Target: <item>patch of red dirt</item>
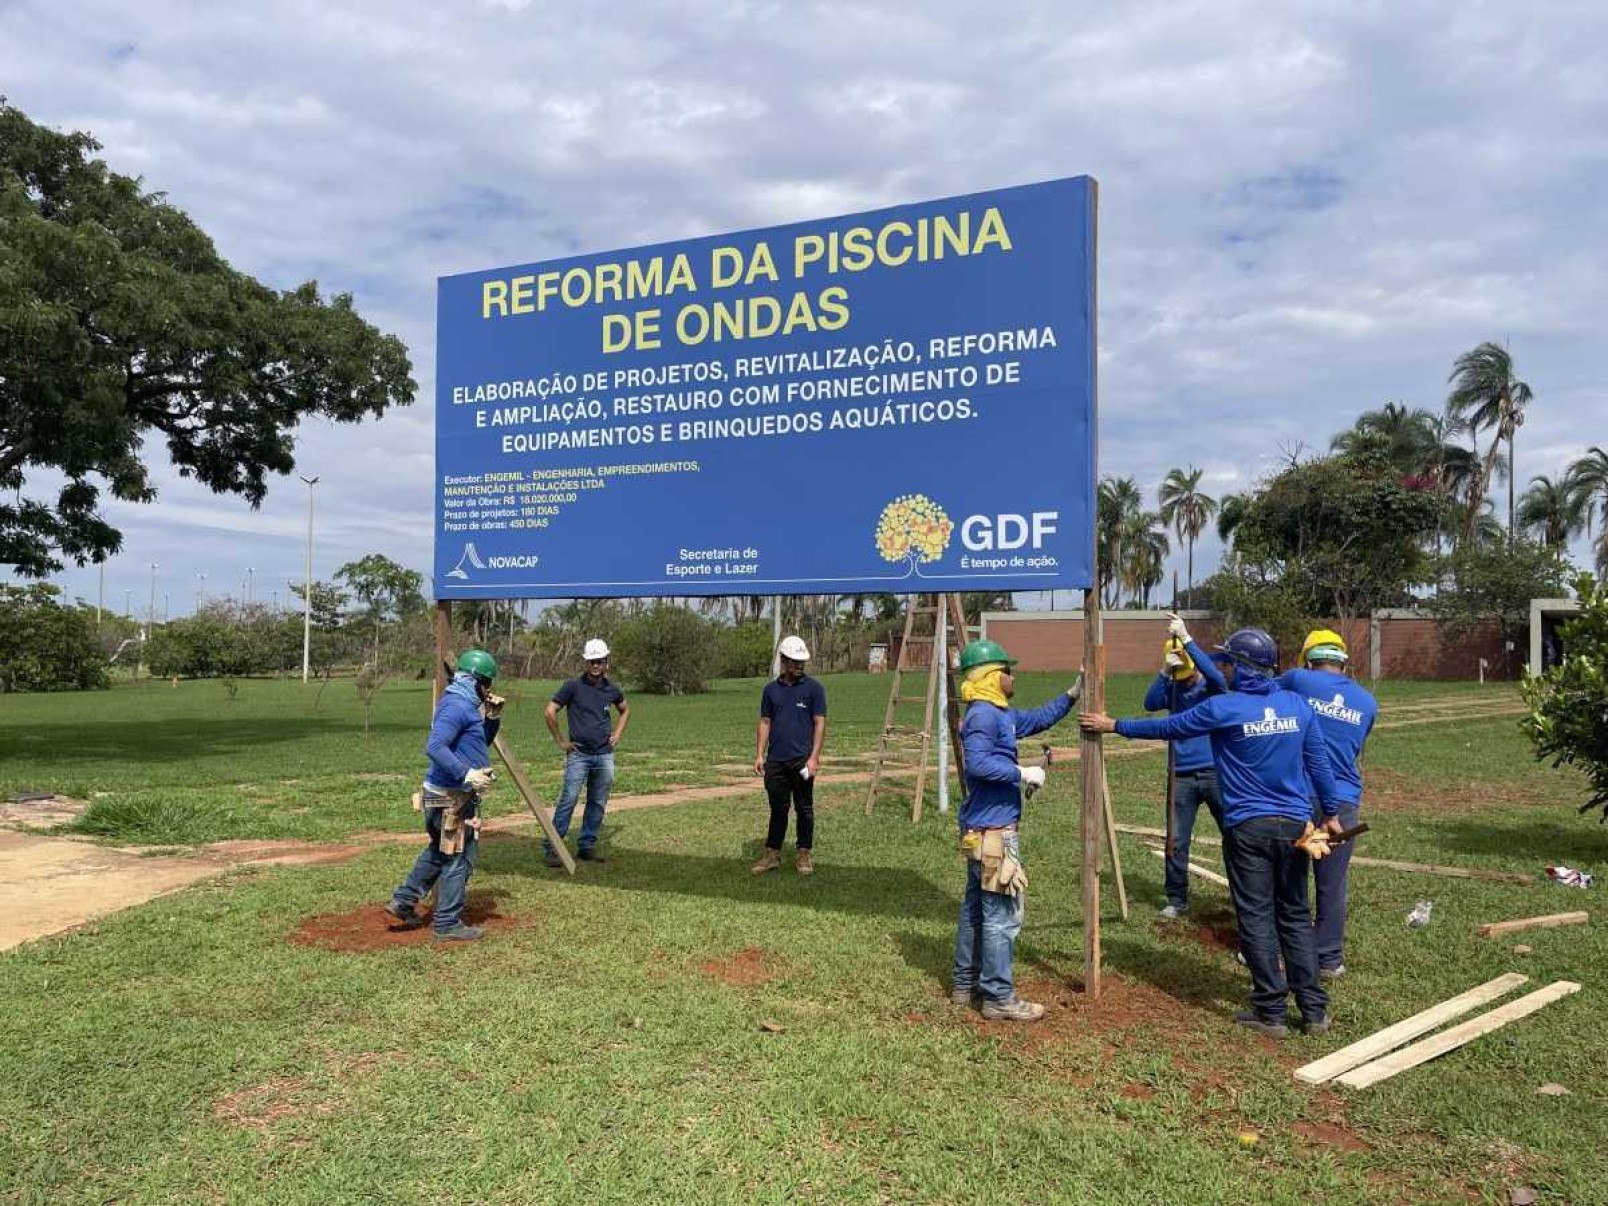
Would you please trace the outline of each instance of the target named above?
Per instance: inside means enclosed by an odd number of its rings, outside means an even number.
[[[1364,1152],[1373,1150],[1372,1145],[1347,1126],[1332,1122],[1296,1122],[1291,1129],[1312,1147],[1321,1150],[1337,1150],[1347,1152]]]
[[[710,959],[699,965],[699,971],[706,977],[732,986],[747,987],[763,985],[776,978],[779,973],[779,963],[775,956],[757,947],[745,947],[725,959]]]
[[[428,924],[413,930],[402,929],[384,911],[382,905],[368,905],[346,912],[308,917],[289,936],[289,940],[297,944],[345,953],[365,953],[398,947],[431,945],[431,929]],[[511,929],[530,922],[521,919],[510,919],[498,911],[498,895],[492,891],[468,893],[463,919],[465,924],[498,929]]]
[[[1154,1089],[1149,1086],[1136,1082],[1124,1085],[1120,1091],[1120,1095],[1126,1099],[1143,1102],[1148,1102],[1154,1098]]]
[[[1233,913],[1219,912],[1201,915],[1196,918],[1166,927],[1162,932],[1163,936],[1186,939],[1213,953],[1225,952],[1232,953],[1239,949],[1237,926]]]

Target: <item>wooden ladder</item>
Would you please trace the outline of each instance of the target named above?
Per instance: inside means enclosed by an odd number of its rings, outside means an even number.
[[[962,754],[958,738],[959,709],[948,650],[965,641],[966,629],[957,595],[912,596],[907,602],[903,634],[893,673],[885,716],[864,808],[866,815],[872,814],[879,795],[910,796],[913,823],[921,820],[923,797],[931,751],[939,674],[949,674],[950,709],[945,721],[950,726],[951,746],[957,767],[961,767]],[[906,694],[905,676],[922,668],[912,664],[911,655],[915,647],[929,650],[925,691],[921,694]],[[949,614],[945,649],[936,648],[937,616],[946,606]],[[912,708],[922,704],[921,721],[917,725]]]

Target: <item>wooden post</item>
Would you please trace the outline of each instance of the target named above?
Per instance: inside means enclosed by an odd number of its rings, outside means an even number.
[[[434,627],[436,652],[434,685],[431,708],[439,701],[447,686],[447,668],[452,657],[451,640],[451,613],[452,605],[450,600],[437,600]]]
[[[1098,998],[1101,988],[1100,903],[1101,836],[1104,828],[1105,778],[1102,738],[1098,735],[1084,735],[1081,739],[1081,804],[1082,902],[1084,925],[1084,989],[1090,998]],[[1105,708],[1104,656],[1098,589],[1089,589],[1084,592],[1084,656],[1085,678],[1082,702],[1084,712],[1103,712]]]

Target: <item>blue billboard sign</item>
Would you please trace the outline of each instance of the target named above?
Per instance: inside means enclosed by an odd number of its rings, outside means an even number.
[[[790,225],[445,277],[439,281],[434,591],[438,599],[1037,590],[1093,585],[1095,535],[1095,181],[1083,176]]]

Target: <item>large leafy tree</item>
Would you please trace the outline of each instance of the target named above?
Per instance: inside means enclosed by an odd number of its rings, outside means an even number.
[[[1498,343],[1486,342],[1456,358],[1449,380],[1452,388],[1447,400],[1447,414],[1471,433],[1477,443],[1480,432],[1491,431],[1493,440],[1483,459],[1471,496],[1473,503],[1466,521],[1468,535],[1472,535],[1477,521],[1477,509],[1488,488],[1502,442],[1506,440],[1508,465],[1513,466],[1513,449],[1516,430],[1524,422],[1524,411],[1534,397],[1530,386],[1517,378],[1511,354]],[[1509,472],[1509,544],[1513,541],[1516,512],[1513,473]]]
[[[381,627],[387,619],[404,619],[424,606],[422,592],[423,578],[421,573],[407,568],[381,554],[369,554],[356,561],[344,564],[335,571],[334,578],[345,585],[361,605],[366,618],[374,624],[373,660],[378,664]]]
[[[1578,617],[1561,628],[1566,656],[1542,675],[1525,680],[1522,690],[1531,712],[1520,722],[1534,747],[1535,758],[1578,767],[1585,775],[1592,795],[1580,807],[1581,813],[1600,807],[1603,821],[1608,821],[1608,711],[1602,704],[1608,696],[1608,589],[1585,574],[1576,581],[1581,610]]]
[[[1187,590],[1193,591],[1193,553],[1196,541],[1218,508],[1217,501],[1199,489],[1204,470],[1191,466],[1187,471],[1175,468],[1168,472],[1158,491],[1159,514],[1163,523],[1171,526],[1181,540],[1187,544],[1186,565]]]
[[[103,489],[121,500],[147,502],[156,496],[144,457],[146,439],[160,438],[179,473],[258,506],[266,494],[268,476],[294,469],[293,431],[305,416],[350,423],[411,401],[416,390],[403,344],[360,319],[348,294],[324,300],[313,282],[278,292],[231,267],[184,213],[93,156],[100,146],[90,135],[46,130],[0,98],[0,491],[0,561],[24,575],[44,576],[72,561],[102,560],[120,548],[121,534],[99,513]],[[29,471],[48,470],[66,480],[51,496],[26,494]]]

